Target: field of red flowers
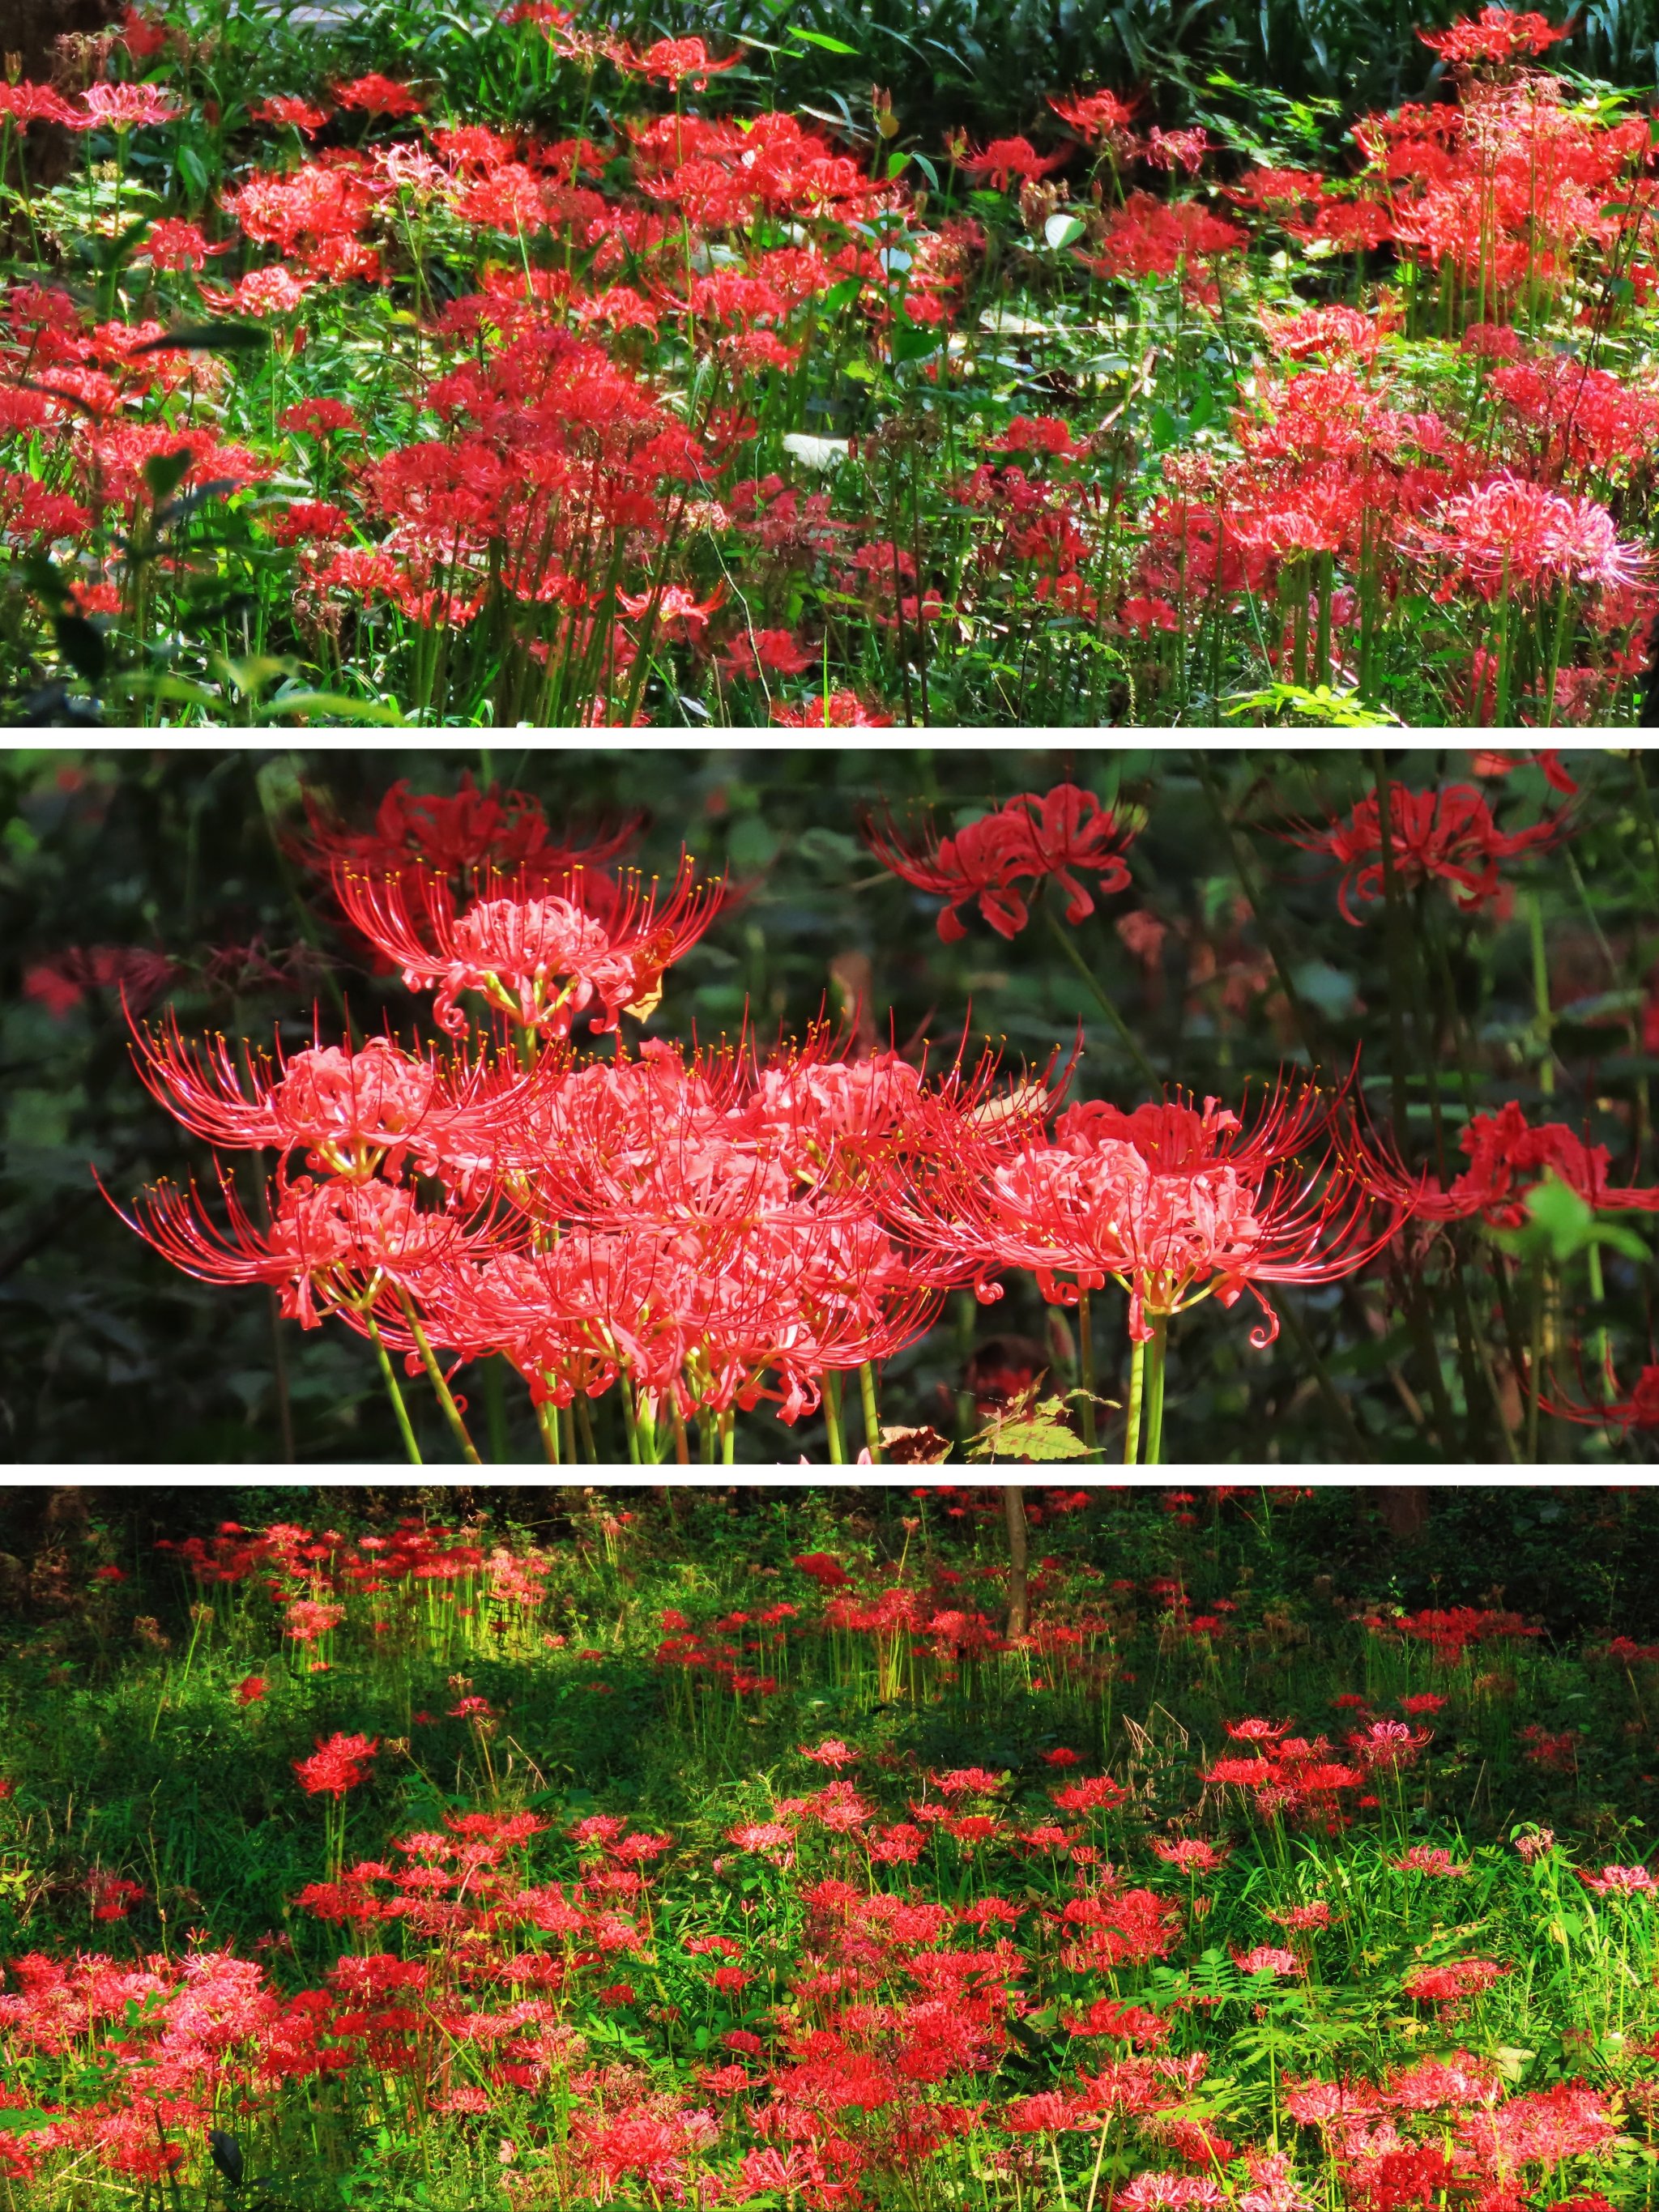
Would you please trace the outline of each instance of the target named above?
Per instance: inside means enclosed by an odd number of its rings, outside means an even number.
[[[23,975],[19,1053],[83,1016],[107,1085],[127,1091],[147,1154],[177,1127],[179,1173],[143,1187],[111,1158],[69,1158],[78,1203],[102,1192],[149,1253],[106,1220],[147,1307],[167,1290],[155,1254],[212,1294],[199,1352],[170,1342],[168,1373],[229,1368],[219,1314],[267,1312],[282,1458],[295,1456],[288,1367],[325,1333],[356,1355],[307,1383],[342,1411],[371,1389],[393,1455],[459,1464],[533,1455],[556,1465],[826,1461],[1251,1459],[1264,1443],[1286,1460],[1641,1458],[1659,1422],[1647,1218],[1658,1212],[1649,1088],[1659,1036],[1644,920],[1659,850],[1640,755],[1472,755],[1472,780],[1412,783],[1359,757],[1269,775],[1250,840],[1199,777],[1160,766],[1107,797],[1074,780],[942,809],[893,788],[831,824],[808,773],[814,824],[770,872],[672,843],[650,874],[624,861],[648,831],[641,813],[558,817],[525,790],[392,784],[370,814],[299,782],[273,836],[307,931],[338,946],[338,968],[262,963],[270,1028],[229,992],[230,1026],[201,1025],[207,976],[143,946],[44,948]],[[840,874],[823,923],[844,933],[804,1002],[696,981],[741,933],[763,959],[820,926],[793,911],[797,873],[825,856]],[[1005,951],[1026,979],[990,975],[1011,1003],[1042,992],[1017,1045],[974,1019],[970,969]],[[887,966],[846,939],[854,930],[915,947],[921,1018],[903,1033]],[[1228,841],[1233,873],[1202,896],[1161,875],[1200,833]],[[1217,992],[1166,1022],[1164,945],[1175,937]],[[1231,921],[1228,976],[1192,935],[1206,896]],[[59,1298],[46,1373],[95,1327]],[[893,919],[854,924],[860,887]],[[1347,788],[1321,820],[1293,800]],[[1590,966],[1559,999],[1575,942]]]
[[[506,726],[1322,724],[1609,726],[1639,720],[1653,613],[1653,131],[1638,97],[1551,65],[1565,27],[1494,7],[1431,33],[1435,96],[1328,131],[1328,115],[1218,80],[1236,112],[1166,130],[1152,94],[1059,82],[1018,132],[917,134],[878,85],[859,112],[771,106],[754,63],[845,44],[821,31],[641,41],[544,0],[523,0],[469,33],[467,91],[410,64],[270,87],[185,5],[130,9],[119,31],[60,46],[56,76],[0,83],[0,228],[10,259],[0,312],[0,682],[21,721],[352,720]]]
[[[289,1519],[166,1543],[178,1581],[71,1510],[0,1657],[0,2197],[14,2212],[159,2212],[722,2207],[780,2212],[958,2207],[1000,2212],[1642,2212],[1652,2203],[1659,2049],[1650,1851],[1659,1647],[1589,1624],[1566,1640],[1496,1600],[1417,1606],[1339,1595],[1328,1572],[1293,1589],[1309,1512],[1333,1561],[1341,1524],[1308,1492],[933,1490],[905,1493],[544,1493],[542,1534],[386,1516],[357,1535]],[[1539,1538],[1616,1552],[1632,1501],[1585,1491],[1529,1502]],[[1522,1514],[1506,1507],[1498,1563],[1526,1576]]]

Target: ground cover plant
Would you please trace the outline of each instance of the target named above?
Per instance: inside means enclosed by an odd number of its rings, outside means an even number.
[[[420,783],[358,763],[356,798],[326,756],[258,771],[259,819],[234,821],[253,772],[240,756],[147,763],[134,784],[42,755],[10,848],[38,899],[9,1032],[15,1060],[9,1413],[21,1455],[307,1456],[630,1462],[998,1459],[1640,1459],[1651,1446],[1659,1370],[1651,1334],[1652,887],[1659,851],[1640,756],[1474,753],[1462,768],[1359,755],[1190,761],[1030,762],[1028,777],[969,757],[842,763],[834,808],[817,759],[746,791],[739,756],[659,761],[653,792],[680,802],[653,827],[626,803],[634,765],[555,759],[563,801],[411,757]],[[100,870],[114,915],[152,914],[151,944],[82,934]],[[134,848],[185,907],[160,931]],[[222,893],[204,895],[217,822],[233,840]],[[191,1431],[180,1405],[221,1407],[218,1427]]]
[[[907,118],[879,83],[854,107],[781,105],[765,64],[848,44],[802,23],[764,40],[653,37],[535,1],[343,76],[289,42],[270,54],[185,10],[131,14],[120,32],[67,43],[56,75],[0,86],[0,180],[11,260],[0,321],[0,520],[9,554],[0,665],[18,720],[256,722],[286,717],[533,726],[1372,722],[1479,726],[1628,723],[1640,718],[1651,623],[1653,138],[1639,94],[1551,71],[1565,27],[1495,8],[1421,36],[1432,97],[1351,119],[1213,72],[1202,119],[1165,127],[1147,90],[1055,80],[997,135]]]
[[[6,1749],[0,1809],[0,2191],[26,2208],[389,2207],[977,2207],[1632,2212],[1651,2203],[1656,2045],[1650,1832],[1655,1811],[1650,1500],[1607,1490],[1389,1497],[1395,1538],[1358,1571],[1369,1500],[1345,1492],[933,1488],[905,1492],[544,1491],[527,1528],[490,1492],[376,1501],[281,1490],[224,1498],[280,1516],[242,1522],[198,1493],[193,1528],[156,1546],[130,1498],[11,1492],[0,1526],[23,1560],[0,1658]],[[1547,1599],[1540,1619],[1474,1579],[1490,1566]]]

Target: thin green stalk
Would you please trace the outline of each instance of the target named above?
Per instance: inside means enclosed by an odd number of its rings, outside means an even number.
[[[1161,1453],[1169,1316],[1158,1314],[1152,1317],[1152,1338],[1146,1350],[1144,1420],[1145,1431],[1142,1460],[1147,1465],[1162,1464]]]
[[[1132,1341],[1129,1388],[1126,1415],[1123,1465],[1138,1464],[1140,1460],[1140,1437],[1145,1388],[1146,1345],[1138,1339]]]
[[[415,1464],[422,1464],[422,1456],[416,1441],[405,1404],[382,1338],[372,1312],[366,1312],[364,1316],[370,1338],[374,1346],[380,1370],[392,1400],[395,1414],[409,1461]]]
[[[865,1361],[860,1367],[860,1400],[869,1456],[871,1464],[881,1464],[884,1460],[873,1362]]]
[[[463,1417],[428,1339],[409,1294],[400,1286],[398,1294],[418,1352],[465,1462],[473,1465],[483,1464],[472,1443]]]
[[[842,1419],[842,1382],[839,1372],[826,1372],[823,1379],[823,1405],[827,1431],[830,1463],[839,1466],[846,1463],[846,1449]]]
[[[1097,1379],[1091,1297],[1088,1291],[1079,1290],[1077,1310],[1079,1353],[1079,1382],[1082,1395],[1079,1409],[1082,1437],[1091,1456],[1097,1452]]]
[[[1108,1017],[1135,1065],[1148,1083],[1158,1087],[1161,1081],[1135,1037],[1083,957],[1073,939],[1059,919],[1051,912],[1046,916],[1053,937],[1087,984],[1095,999]]]

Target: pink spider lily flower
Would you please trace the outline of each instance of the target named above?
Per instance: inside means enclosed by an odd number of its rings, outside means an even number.
[[[307,1151],[310,1164],[330,1174],[362,1181],[387,1168],[393,1176],[412,1150],[426,1169],[465,1153],[469,1130],[475,1151],[485,1141],[486,1109],[525,1086],[481,1062],[449,1064],[406,1051],[387,1036],[371,1037],[352,1048],[316,1045],[290,1054],[249,1054],[240,1069],[224,1037],[187,1043],[175,1021],[158,1033],[139,1032],[133,1053],[141,1079],[155,1098],[191,1133],[214,1145]],[[445,1138],[455,1139],[456,1152],[447,1150]]]
[[[202,1211],[198,1194],[163,1182],[143,1193],[126,1224],[180,1271],[210,1283],[265,1284],[278,1291],[281,1313],[313,1329],[329,1311],[356,1321],[386,1291],[423,1295],[438,1271],[485,1250],[489,1231],[452,1213],[421,1212],[411,1190],[387,1182],[316,1182],[304,1175],[278,1188],[270,1204],[269,1228],[251,1218],[228,1178],[220,1172],[228,1225],[221,1230]]]
[[[1606,1865],[1594,1875],[1579,1869],[1577,1877],[1586,1887],[1597,1895],[1626,1898],[1651,1895],[1659,1888],[1651,1874],[1644,1866]]]
[[[1364,1264],[1386,1241],[1398,1218],[1397,1207],[1382,1217],[1361,1179],[1345,1167],[1329,1133],[1337,1100],[1311,1085],[1292,1092],[1281,1085],[1266,1098],[1249,1127],[1217,1101],[1144,1106],[1127,1115],[1098,1102],[1066,1110],[1048,1144],[1027,1140],[1004,1161],[971,1160],[927,1179],[892,1203],[892,1217],[943,1271],[975,1284],[982,1299],[1001,1296],[988,1277],[1006,1267],[1030,1268],[1048,1301],[1067,1305],[1113,1279],[1128,1293],[1131,1340],[1150,1342],[1154,1325],[1214,1294],[1229,1308],[1248,1290],[1263,1315],[1250,1340],[1260,1350],[1277,1337],[1279,1319],[1262,1286],[1279,1282],[1334,1280]]]
[[[186,111],[171,102],[159,88],[147,84],[99,82],[91,85],[82,95],[85,114],[70,126],[88,130],[105,126],[122,134],[135,128],[159,125],[179,118]]]
[[[464,1035],[467,1019],[458,1002],[462,991],[473,990],[515,1024],[542,1036],[567,1036],[577,1015],[594,1007],[597,1031],[615,1030],[623,1012],[644,1018],[658,1004],[665,970],[702,936],[727,901],[724,882],[700,883],[687,858],[664,900],[654,880],[647,890],[636,877],[615,888],[578,870],[565,880],[568,896],[551,892],[531,896],[515,879],[495,879],[459,915],[443,878],[376,879],[339,870],[335,876],[337,894],[349,921],[401,969],[409,988],[434,991],[434,1017],[449,1035]]]

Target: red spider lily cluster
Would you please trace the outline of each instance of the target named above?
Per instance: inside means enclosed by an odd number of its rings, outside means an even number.
[[[1212,1296],[1229,1308],[1248,1291],[1259,1308],[1258,1348],[1277,1334],[1273,1285],[1333,1281],[1365,1265],[1395,1231],[1411,1198],[1408,1182],[1362,1142],[1340,1087],[1282,1084],[1241,1116],[1215,1099],[1120,1109],[1100,1102],[1063,1107],[1063,1079],[999,1077],[994,1060],[929,1069],[891,1049],[846,1052],[823,1030],[763,1051],[750,1038],[690,1050],[653,1036],[630,1051],[621,1024],[655,1011],[669,970],[716,921],[729,894],[684,855],[670,886],[606,871],[631,825],[598,831],[589,848],[556,839],[534,801],[466,786],[447,802],[395,788],[366,834],[313,817],[306,860],[327,878],[345,923],[410,989],[428,993],[450,1048],[407,1047],[386,1034],[271,1055],[215,1038],[191,1045],[173,1023],[140,1034],[137,1062],[153,1095],[195,1136],[222,1150],[275,1152],[276,1164],[252,1201],[222,1161],[214,1201],[163,1184],[141,1200],[132,1224],[168,1261],[205,1280],[267,1285],[305,1328],[333,1316],[372,1341],[410,1449],[416,1448],[392,1362],[427,1372],[464,1455],[476,1455],[450,1377],[457,1366],[501,1355],[528,1383],[550,1456],[594,1449],[591,1407],[615,1393],[631,1457],[689,1456],[694,1421],[705,1454],[734,1449],[733,1415],[770,1402],[787,1425],[823,1409],[832,1457],[842,1456],[841,1378],[857,1373],[871,1455],[881,1452],[874,1370],[926,1330],[954,1285],[995,1299],[1001,1273],[1029,1270],[1050,1303],[1083,1306],[1110,1281],[1127,1292],[1135,1381],[1126,1450],[1139,1452],[1143,1358],[1152,1346],[1148,1447],[1155,1456],[1164,1334],[1170,1318]],[[1093,905],[1073,871],[1094,870],[1106,890],[1127,882],[1118,825],[1090,794],[1068,785],[1021,798],[933,847],[925,869],[870,832],[908,878],[981,903],[1006,933],[1027,918],[1015,882],[1052,874],[1079,921]],[[313,1591],[292,1633],[326,1635],[328,1600]],[[617,1040],[614,1056],[588,1057],[573,1042],[579,1028]],[[1083,1437],[1094,1448],[1094,1381],[1085,1352]]]
[[[203,651],[160,692],[146,659],[204,559],[185,527],[195,504],[224,504],[281,661],[325,672],[338,697],[428,719],[577,726],[702,719],[842,727],[921,721],[1159,720],[1276,684],[1406,699],[1424,718],[1480,725],[1595,723],[1627,712],[1656,607],[1644,513],[1659,398],[1639,355],[1639,319],[1655,289],[1652,146],[1645,117],[1620,100],[1586,104],[1543,64],[1563,27],[1493,8],[1425,38],[1456,97],[1361,119],[1346,172],[1289,167],[1203,128],[1141,125],[1142,101],[1090,87],[1050,95],[1041,133],[921,149],[935,183],[914,187],[878,129],[872,156],[811,115],[726,112],[735,55],[690,35],[641,46],[550,4],[509,7],[489,28],[502,77],[544,86],[538,127],[452,112],[436,93],[378,72],[249,100],[217,191],[188,184],[143,227],[96,301],[77,296],[53,240],[72,210],[31,179],[41,126],[64,126],[125,165],[135,143],[155,161],[207,119],[188,41],[134,18],[112,69],[75,93],[32,80],[0,84],[0,132],[33,252],[0,300],[0,537],[33,563],[42,651],[92,633],[118,641],[133,700],[222,720],[229,694]],[[1137,349],[1117,392],[1042,416],[978,404],[1005,314],[1062,336],[1103,314]],[[1009,817],[981,839],[912,853],[933,887],[1018,927],[1020,881],[1048,874],[1056,836],[1111,890],[1109,831]],[[1200,361],[1226,357],[1209,437],[1167,430]],[[405,374],[364,397],[347,340],[368,314]],[[264,332],[269,358],[230,372],[200,337],[204,323]],[[1011,268],[1042,270],[1012,305]]]

